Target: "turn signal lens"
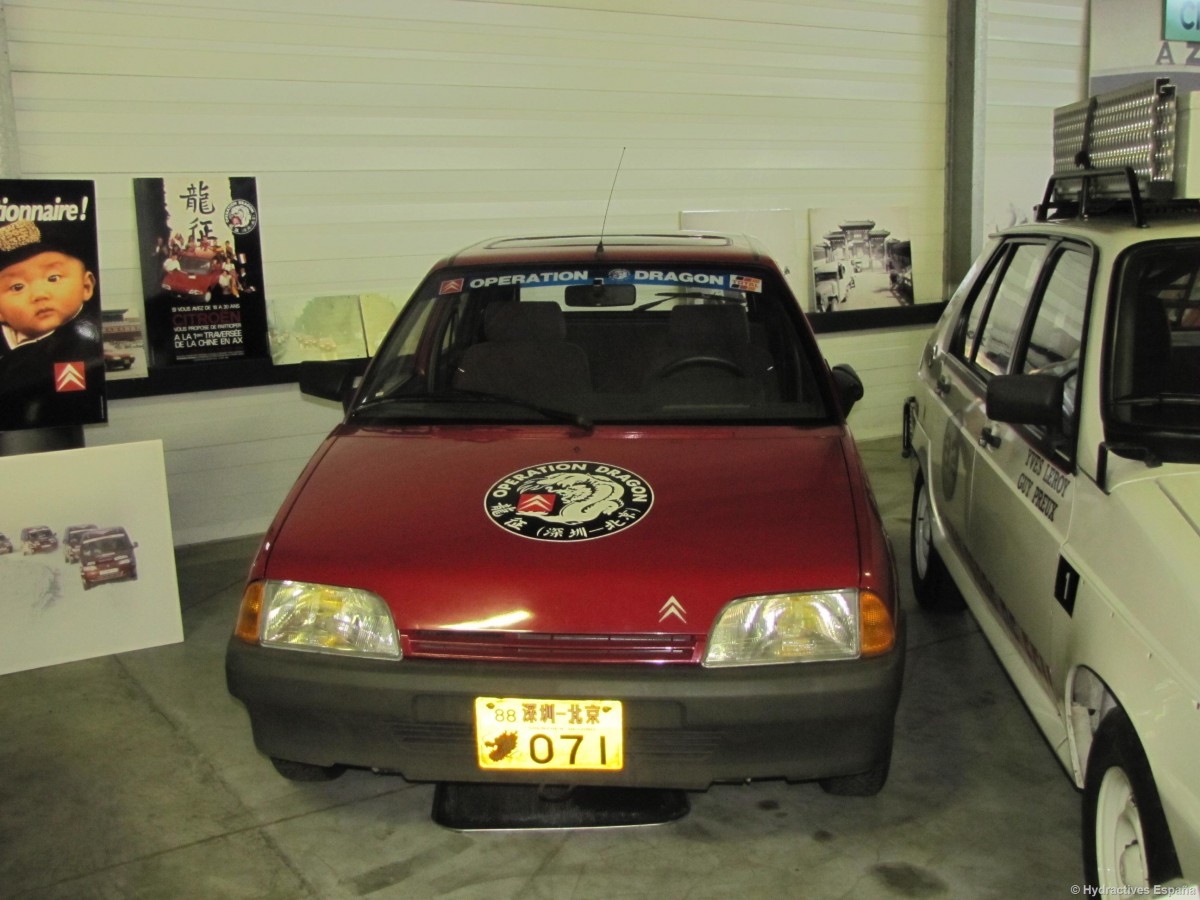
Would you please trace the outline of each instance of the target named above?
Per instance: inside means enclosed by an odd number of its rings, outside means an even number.
[[[862,591],[859,595],[861,631],[861,652],[864,657],[879,655],[893,649],[896,637],[894,622],[887,606],[880,597],[870,591]]]
[[[252,582],[245,590],[239,611],[235,632],[237,638],[248,643],[259,643],[259,620],[261,612],[264,586],[262,582]]]

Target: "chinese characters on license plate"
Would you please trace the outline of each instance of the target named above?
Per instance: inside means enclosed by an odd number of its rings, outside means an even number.
[[[480,768],[487,770],[621,770],[623,766],[623,707],[621,701],[477,697],[475,701],[475,726],[477,757]]]

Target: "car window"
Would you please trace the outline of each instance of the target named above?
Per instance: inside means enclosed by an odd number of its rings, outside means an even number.
[[[1200,460],[1200,240],[1146,243],[1131,250],[1119,264],[1118,294],[1109,370],[1107,422],[1119,432],[1109,437],[1120,442],[1134,441],[1163,459]]]
[[[774,274],[661,264],[643,269],[613,265],[595,270],[508,269],[441,272],[419,290],[378,353],[353,415],[499,421],[537,421],[537,406],[575,413],[595,422],[708,421],[768,422],[827,421],[835,414],[816,374],[823,363],[792,295]],[[489,397],[523,401],[524,405],[486,403]]]
[[[987,311],[973,360],[974,368],[985,376],[1006,373],[1012,360],[1015,346],[1047,249],[1045,245],[1025,243],[1017,246],[1004,270],[993,300]]]
[[[969,359],[973,353],[979,332],[980,324],[1003,268],[1003,259],[998,259],[993,265],[982,286],[976,294],[967,312],[964,326],[955,351],[957,355]]]
[[[1073,437],[1078,386],[1078,372],[1086,311],[1091,263],[1090,255],[1081,249],[1068,247],[1059,251],[1050,263],[1050,273],[1045,283],[1024,353],[1023,374],[1051,374],[1061,378],[1064,384],[1061,436],[1068,439]]]

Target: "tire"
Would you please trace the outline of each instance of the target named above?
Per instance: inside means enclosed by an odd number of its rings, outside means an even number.
[[[334,780],[344,774],[345,768],[341,766],[322,766],[271,757],[271,762],[278,773],[289,780],[300,782],[321,782]]]
[[[961,612],[965,607],[964,601],[933,544],[932,533],[932,509],[927,486],[922,475],[918,475],[914,487],[910,529],[910,563],[914,593],[919,606],[928,611],[940,613]]]
[[[859,797],[869,797],[877,795],[885,785],[889,775],[892,752],[892,741],[890,737],[884,756],[875,766],[865,772],[853,775],[828,778],[819,781],[820,786],[826,793],[836,796]]]
[[[1148,888],[1179,877],[1181,871],[1162,807],[1146,757],[1126,714],[1118,708],[1105,717],[1095,735],[1088,761],[1083,796],[1083,852],[1086,883],[1095,887],[1112,888],[1133,887]]]

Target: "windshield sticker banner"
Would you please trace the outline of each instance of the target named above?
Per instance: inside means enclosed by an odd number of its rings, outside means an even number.
[[[494,287],[519,286],[573,285],[603,283],[627,283],[672,286],[698,286],[758,293],[762,292],[762,279],[731,273],[672,270],[627,269],[618,268],[603,272],[591,272],[586,270],[538,271],[497,274],[466,279],[458,278],[441,282],[438,289],[439,294],[458,293],[465,289],[471,290]]]
[[[106,421],[105,377],[94,182],[86,181],[0,180],[0,431],[79,425]]]
[[[630,280],[636,283],[673,286],[678,285],[701,286],[723,289],[740,290],[761,290],[761,280],[752,279],[730,273],[698,272],[671,270],[632,270],[625,279],[612,280]],[[758,287],[744,286],[754,284]]]
[[[641,521],[653,505],[653,492],[644,479],[621,467],[591,462],[564,461],[535,465],[509,474],[492,485],[485,498],[486,514],[497,526],[520,536],[538,540],[568,542],[605,537],[623,531]]]
[[[270,358],[255,178],[195,175],[164,178],[139,178],[134,181],[146,322],[152,367],[241,358]]]

